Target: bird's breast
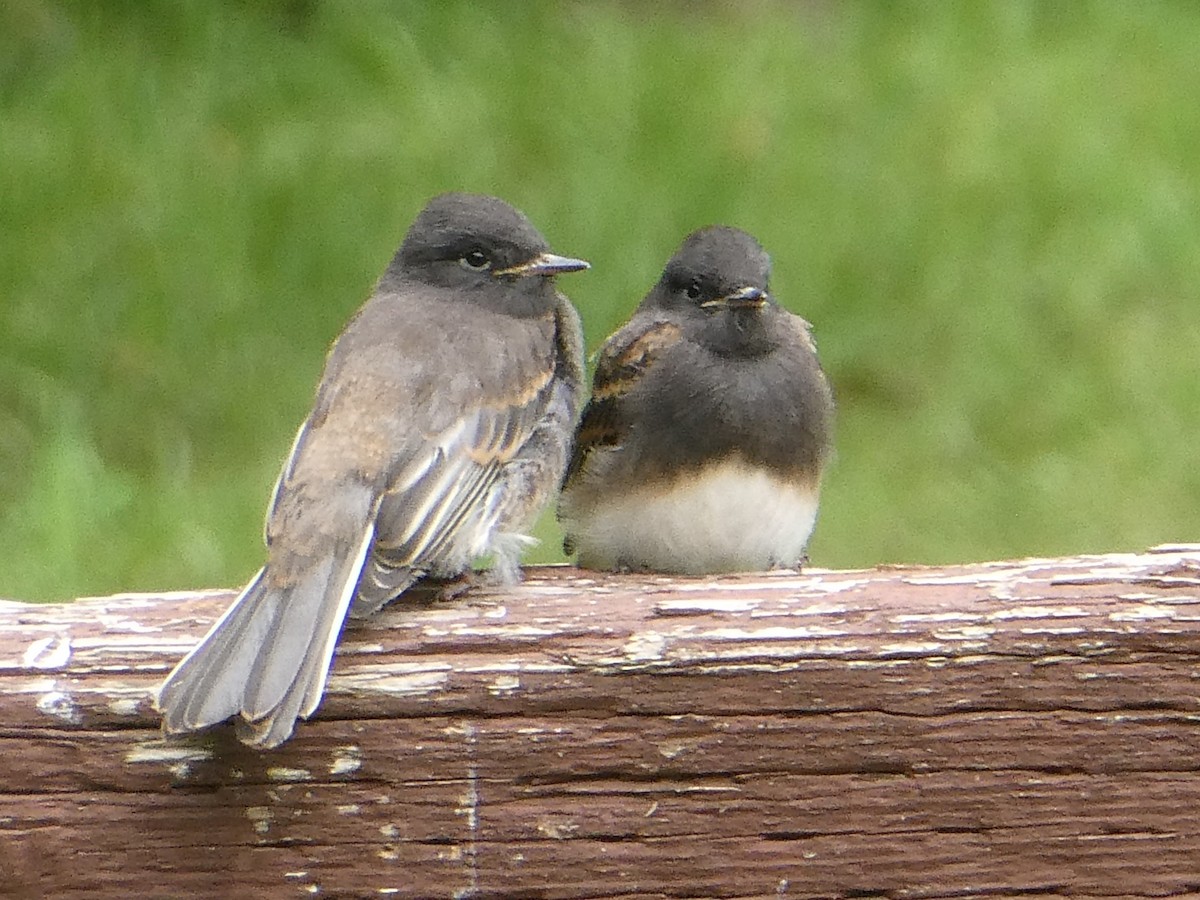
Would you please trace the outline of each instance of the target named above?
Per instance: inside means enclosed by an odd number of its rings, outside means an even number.
[[[720,359],[694,348],[677,354],[647,374],[640,386],[625,399],[624,410],[630,424],[626,443],[637,450],[630,454],[645,464],[647,476],[671,473],[700,468],[711,461],[737,455],[755,465],[784,472],[818,474],[826,454],[830,419],[828,390],[818,368],[808,368],[779,353],[755,360]]]
[[[593,496],[587,504],[572,509],[568,526],[578,547],[580,565],[601,569],[632,568],[694,575],[734,571],[756,571],[798,563],[815,524],[818,504],[818,484],[814,481],[787,479],[737,459],[714,463],[669,482],[646,483],[634,488]]]

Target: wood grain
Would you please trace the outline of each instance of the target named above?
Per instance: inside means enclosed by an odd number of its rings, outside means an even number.
[[[0,602],[0,895],[19,897],[760,897],[1181,897],[1200,892],[1200,545],[1132,554],[837,572],[813,570],[705,579],[599,575],[565,567],[530,568],[524,585],[502,592],[479,589],[456,602],[399,605],[344,634],[324,705],[284,748],[263,754],[243,748],[225,728],[187,739],[163,740],[149,699],[158,682],[233,598],[230,591],[92,598],[57,607]]]

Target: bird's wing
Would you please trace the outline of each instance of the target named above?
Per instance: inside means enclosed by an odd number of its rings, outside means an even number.
[[[556,364],[554,317],[521,320],[412,293],[377,296],[360,311],[339,339],[354,349],[331,353],[313,411],[282,474],[267,528],[295,543],[309,511],[337,503],[330,484],[367,484],[378,501],[374,509],[374,539],[360,578],[352,614],[368,615],[424,575],[450,576],[462,572],[475,557],[487,551],[497,484],[504,466],[529,439],[544,413],[552,390]],[[325,511],[312,520],[329,519]]]
[[[451,427],[430,439],[422,452],[394,474],[383,495],[377,519],[378,534],[375,551],[393,565],[433,568],[443,547],[466,518],[479,516],[482,504],[503,465],[512,459],[529,437],[540,416],[546,399],[540,390],[524,398],[517,398],[502,406],[480,406],[466,412]]]
[[[597,449],[621,444],[628,427],[621,413],[621,404],[624,397],[669,349],[676,345],[682,337],[682,329],[675,323],[658,319],[641,319],[636,315],[626,326],[608,338],[599,353],[591,397],[583,412],[571,460],[563,481],[566,485],[581,471],[589,455]]]
[[[507,385],[491,384],[483,401],[462,410],[435,432],[410,436],[405,445],[406,453],[392,469],[381,496],[376,519],[376,539],[360,582],[354,615],[367,614],[398,594],[415,579],[426,574],[449,576],[459,573],[475,558],[489,551],[488,541],[499,514],[496,488],[505,464],[512,460],[530,438],[546,410],[553,387],[555,359],[548,353],[540,370],[512,374]]]

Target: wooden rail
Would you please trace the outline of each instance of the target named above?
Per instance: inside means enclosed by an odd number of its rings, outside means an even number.
[[[0,603],[0,895],[20,897],[747,897],[1180,896],[1200,890],[1200,545],[1133,554],[838,572],[815,570],[709,579],[597,575],[566,567],[531,568],[523,585],[502,593],[477,591],[456,602],[398,606],[344,635],[326,701],[280,750],[258,754],[237,744],[226,729],[187,739],[163,740],[149,699],[154,687],[232,598],[228,591],[93,598],[58,606]]]

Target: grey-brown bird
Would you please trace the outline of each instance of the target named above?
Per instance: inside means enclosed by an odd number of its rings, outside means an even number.
[[[779,306],[769,289],[770,259],[752,235],[731,227],[710,227],[688,236],[627,324],[608,339],[600,351],[591,400],[585,408],[557,510],[566,536],[564,547],[585,568],[700,574],[799,566],[815,522],[822,471],[831,451],[833,399],[807,322]]]
[[[418,216],[368,300],[331,347],[312,411],[300,429],[269,503],[266,525],[267,562],[197,647],[169,675],[156,698],[168,733],[198,730],[236,716],[240,739],[253,746],[274,747],[291,736],[297,717],[309,718],[322,698],[337,639],[347,616],[370,615],[424,577],[455,578],[482,556],[491,555],[500,581],[516,580],[527,529],[562,477],[582,398],[582,334],[576,310],[555,287],[553,275],[588,268],[586,261],[554,255],[543,237],[518,210],[493,197],[455,193],[434,197]]]

